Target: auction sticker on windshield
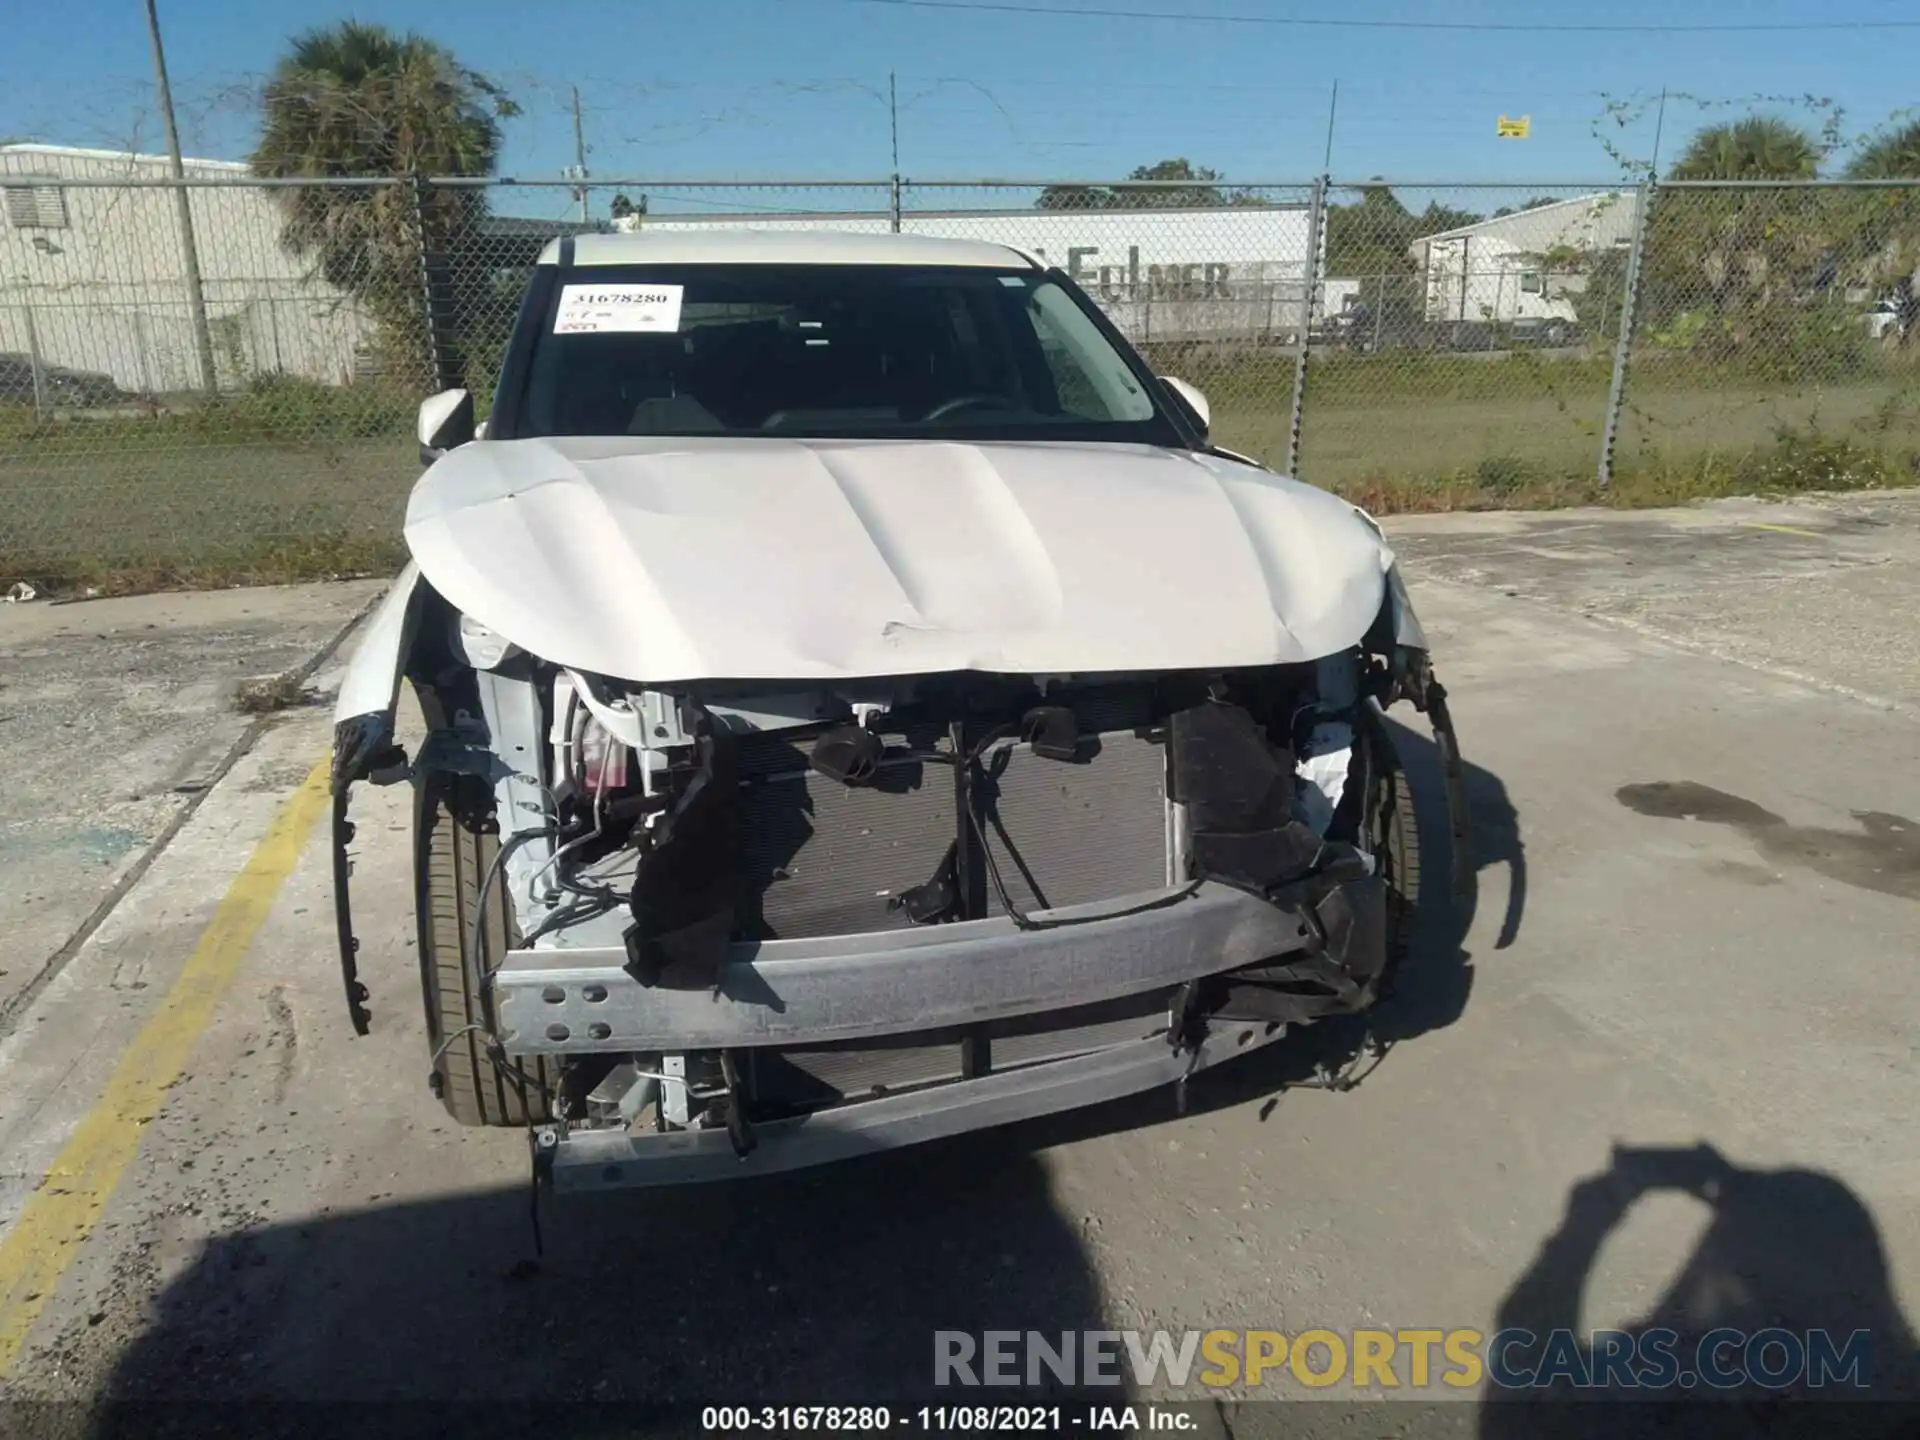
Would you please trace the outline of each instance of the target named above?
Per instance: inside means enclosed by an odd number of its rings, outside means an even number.
[[[562,288],[554,329],[556,333],[671,333],[679,330],[684,286],[629,283],[609,283],[597,285],[568,284]]]

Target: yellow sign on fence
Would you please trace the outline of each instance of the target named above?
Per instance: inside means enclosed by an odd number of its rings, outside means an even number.
[[[1502,138],[1526,139],[1530,134],[1530,116],[1523,116],[1517,119],[1502,115],[1497,119],[1496,136]]]

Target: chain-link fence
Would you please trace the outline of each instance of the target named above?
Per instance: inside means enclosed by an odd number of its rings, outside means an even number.
[[[1920,469],[1920,322],[1915,286],[1920,260],[1920,185],[1661,185],[1651,205],[1641,254],[1631,341],[1622,357],[1623,394],[1617,462],[1621,474],[1687,478],[1696,488],[1745,491],[1778,487],[1842,489],[1913,480]]]
[[[1408,491],[1442,485],[1498,494],[1534,484],[1595,477],[1624,287],[1583,257],[1614,254],[1631,243],[1638,195],[1583,187],[1331,186],[1326,194],[1324,310],[1313,334],[1303,407],[1300,473],[1381,504],[1403,499]]]
[[[406,493],[418,472],[411,415],[425,393],[465,384],[486,408],[528,271],[561,235],[643,229],[833,229],[991,240],[1017,247],[1071,274],[1160,371],[1207,392],[1217,442],[1381,508],[1588,497],[1610,482],[1651,496],[1879,483],[1910,475],[1920,454],[1920,185],[1533,186],[1060,181],[554,184],[412,180],[256,182],[237,167],[203,167],[181,185],[155,173],[42,173],[0,166],[0,579],[74,585],[94,575],[161,580],[325,573],[393,564]]]
[[[374,512],[391,521],[391,501],[417,469],[408,441],[412,411],[429,377],[419,362],[423,315],[413,194],[398,182],[233,184],[224,177],[196,173],[183,185],[149,175],[41,174],[11,162],[0,174],[0,575],[56,583],[102,573],[138,580],[224,578],[237,565],[299,572],[391,560],[393,538],[373,532]],[[325,251],[302,247],[300,236],[327,236]],[[345,215],[366,217],[357,233],[346,233]]]

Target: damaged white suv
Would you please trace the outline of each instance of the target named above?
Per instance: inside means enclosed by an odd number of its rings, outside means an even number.
[[[1390,978],[1416,895],[1412,802],[1380,710],[1403,698],[1428,713],[1458,779],[1444,701],[1391,553],[1373,523],[1345,501],[1208,445],[1206,400],[1183,381],[1158,378],[1071,279],[1008,247],[904,236],[730,232],[581,236],[548,247],[526,292],[483,439],[464,390],[422,405],[423,474],[405,518],[412,560],[366,629],[339,698],[334,772],[336,889],[342,961],[356,1028],[368,1025],[348,897],[349,789],[359,780],[412,782],[419,957],[435,1090],[457,1121],[529,1127],[538,1171],[561,1189],[657,1184],[783,1169],[1085,1105],[1168,1082],[1280,1039],[1290,1026],[1372,1006]],[[426,730],[410,759],[395,741],[401,679],[417,695]]]

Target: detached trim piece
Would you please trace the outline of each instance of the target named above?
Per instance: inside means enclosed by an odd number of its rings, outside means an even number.
[[[400,681],[418,622],[422,588],[418,566],[409,561],[366,622],[365,629],[348,664],[336,704],[330,783],[332,798],[331,841],[334,902],[340,968],[351,1022],[357,1035],[369,1034],[368,990],[357,974],[358,942],[353,930],[350,892],[351,858],[348,850],[356,835],[349,814],[351,786],[364,779],[387,785],[407,776],[406,755],[394,742],[395,709]]]
[[[1344,937],[1382,934],[1378,924],[1353,922],[1384,910],[1384,891],[1371,876],[1320,897],[1309,910],[1284,907],[1217,883],[1204,883],[1183,899],[1172,889],[1035,914],[1047,928],[1022,930],[1006,916],[885,933],[732,945],[715,984],[697,989],[641,986],[627,971],[623,947],[510,951],[495,978],[497,1012],[506,1050],[514,1054],[697,1050],[788,1045],[898,1035],[1071,1008],[1149,991],[1303,952],[1334,949]]]
[[[1473,846],[1470,801],[1467,793],[1464,762],[1448,705],[1446,691],[1435,677],[1429,680],[1426,710],[1441,758],[1452,840],[1454,894],[1462,899],[1470,895],[1477,875],[1477,861]]]
[[[542,1129],[535,1136],[536,1155],[556,1191],[573,1192],[708,1182],[788,1171],[1085,1107],[1181,1081],[1189,1075],[1277,1041],[1288,1033],[1285,1026],[1255,1021],[1212,1024],[1197,1050],[1175,1050],[1162,1035],[1088,1054],[830,1109],[792,1120],[754,1126],[756,1145],[749,1155],[738,1155],[724,1128],[659,1133]]]
[[[359,943],[352,926],[350,891],[351,859],[348,848],[355,837],[355,827],[348,817],[350,785],[341,784],[333,792],[331,834],[336,926],[341,971],[350,1019],[356,1034],[363,1036],[370,1032],[369,991],[358,975],[357,960]]]

